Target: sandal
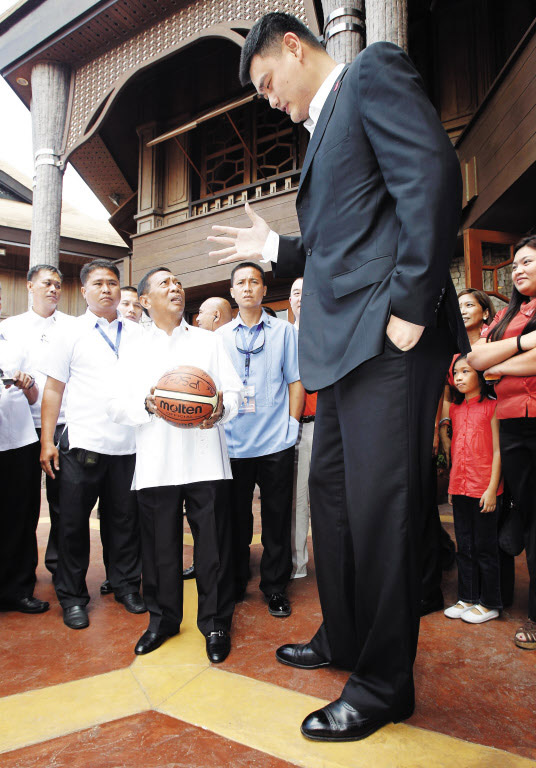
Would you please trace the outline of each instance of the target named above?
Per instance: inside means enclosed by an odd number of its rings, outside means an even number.
[[[518,628],[515,634],[515,643],[519,648],[531,650],[536,649],[536,622],[529,619],[525,624]]]

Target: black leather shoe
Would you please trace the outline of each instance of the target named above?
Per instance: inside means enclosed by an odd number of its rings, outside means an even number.
[[[34,597],[26,597],[20,599],[7,602],[1,606],[3,610],[20,612],[28,614],[37,614],[45,612],[49,609],[49,603],[45,601],[42,601]]]
[[[107,595],[112,594],[113,590],[110,582],[107,578],[100,586],[100,594],[103,595]]]
[[[158,634],[147,630],[139,639],[135,647],[134,652],[137,655],[142,655],[150,653],[160,647],[169,637],[169,635],[163,634]]]
[[[195,573],[195,565],[193,562],[192,565],[189,567],[183,570],[183,580],[187,580],[195,578],[196,574]]]
[[[76,605],[64,609],[63,614],[63,620],[66,626],[72,629],[82,629],[89,626],[89,620],[87,612],[84,606],[80,605]]]
[[[208,658],[212,663],[222,663],[227,657],[231,649],[231,640],[228,632],[223,630],[214,631],[206,636],[206,650]]]
[[[309,739],[327,741],[357,741],[367,737],[388,723],[393,721],[389,719],[373,719],[366,717],[341,698],[316,711],[307,716],[301,725],[301,733]]]
[[[437,594],[430,598],[422,599],[420,605],[420,613],[421,617],[422,617],[437,611],[443,610],[444,606],[444,599],[442,593],[438,592]]]
[[[120,596],[115,596],[115,601],[122,603],[128,612],[135,614],[140,614],[146,612],[147,610],[146,606],[139,592],[135,592]]]
[[[302,669],[315,669],[330,665],[330,662],[326,660],[314,652],[309,644],[286,644],[277,649],[275,655],[277,660],[284,664]]]
[[[271,615],[279,617],[287,617],[291,615],[291,606],[286,596],[281,593],[276,593],[271,595],[268,601],[268,610]]]

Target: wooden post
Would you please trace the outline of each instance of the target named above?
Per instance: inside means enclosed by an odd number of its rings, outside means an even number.
[[[350,63],[365,46],[365,0],[349,0],[343,3],[339,0],[322,0],[322,6],[324,13],[324,38],[327,52],[339,63]]]
[[[34,185],[30,255],[30,266],[41,263],[59,266],[59,256],[63,170],[60,158],[65,128],[70,84],[69,69],[65,65],[53,62],[39,62],[33,67],[31,76],[32,94],[31,106],[34,162]]]
[[[407,0],[366,0],[366,11],[367,21],[366,25],[367,45],[380,41],[387,41],[395,44],[407,51],[408,47],[407,24]]]

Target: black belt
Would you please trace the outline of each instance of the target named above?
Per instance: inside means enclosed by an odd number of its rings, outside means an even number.
[[[303,423],[309,423],[314,421],[315,419],[315,415],[313,414],[314,415],[303,416],[300,418],[300,422]]]

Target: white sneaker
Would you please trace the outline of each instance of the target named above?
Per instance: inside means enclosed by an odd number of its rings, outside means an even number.
[[[499,617],[499,611],[495,609],[488,610],[479,604],[473,605],[473,610],[465,611],[461,617],[463,621],[474,624],[479,624]]]
[[[444,610],[444,615],[449,618],[456,619],[462,617],[463,614],[473,608],[473,604],[462,602],[464,601],[459,600],[456,604]]]

